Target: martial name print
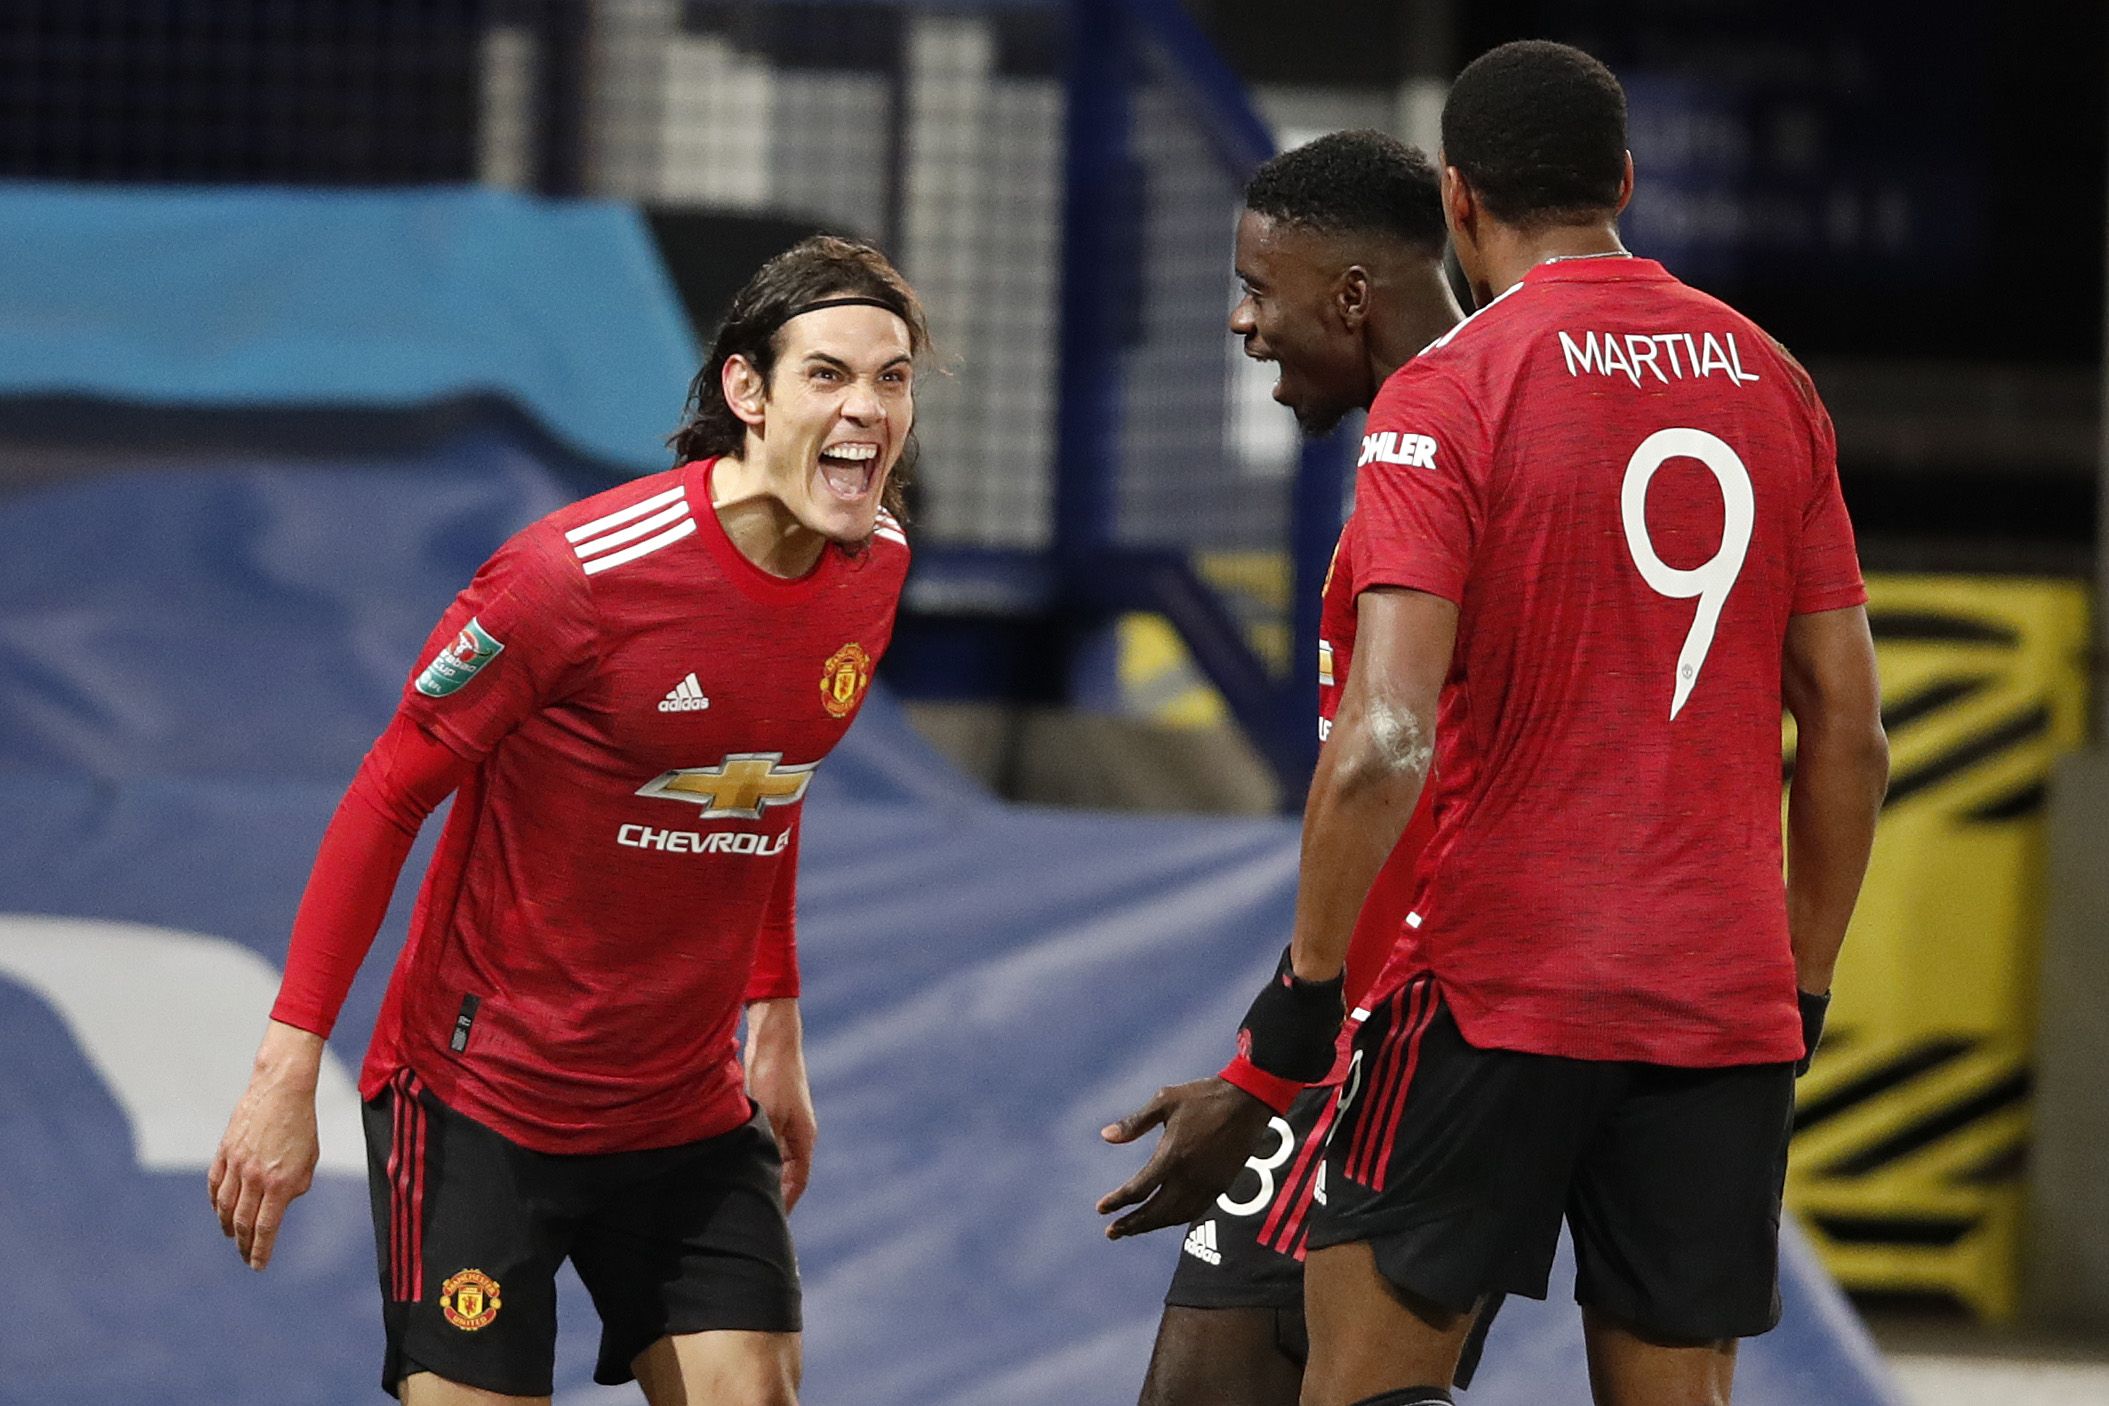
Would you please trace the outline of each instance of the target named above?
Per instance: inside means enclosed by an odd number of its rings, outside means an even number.
[[[1569,376],[1590,372],[1605,375],[1622,375],[1639,387],[1646,372],[1665,385],[1675,380],[1712,378],[1717,372],[1734,385],[1760,381],[1759,374],[1744,371],[1734,332],[1693,334],[1689,332],[1639,333],[1583,332],[1579,344],[1566,330],[1556,333]]]

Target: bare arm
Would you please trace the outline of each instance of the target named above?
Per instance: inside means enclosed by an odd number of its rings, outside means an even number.
[[[810,1093],[802,1042],[802,1019],[796,998],[752,1000],[747,1007],[746,1074],[749,1094],[768,1116],[783,1160],[782,1187],[786,1211],[796,1204],[809,1180],[817,1134],[817,1121]]]
[[[1787,885],[1789,929],[1800,989],[1817,996],[1830,990],[1835,963],[1863,881],[1888,778],[1888,747],[1880,716],[1880,688],[1865,607],[1793,616],[1788,627],[1782,678],[1783,700],[1797,722],[1798,742],[1788,806]]]
[[[234,1239],[239,1253],[250,1267],[260,1271],[269,1263],[285,1208],[310,1187],[319,1152],[315,1096],[325,1042],[322,1036],[273,1019],[269,1024],[254,1064],[251,1080],[234,1113],[208,1172],[208,1188],[224,1233]]]
[[[1292,956],[1297,977],[1326,982],[1340,974],[1367,891],[1410,820],[1432,757],[1437,702],[1455,639],[1456,607],[1438,597],[1415,591],[1377,587],[1358,597],[1356,647],[1334,728],[1322,752],[1306,806]],[[1127,1144],[1160,1125],[1165,1129],[1152,1155],[1138,1173],[1097,1203],[1102,1215],[1134,1206],[1106,1229],[1110,1239],[1134,1235],[1189,1221],[1232,1182],[1266,1124],[1268,1109],[1259,1099],[1218,1075],[1159,1090],[1145,1107],[1101,1131],[1106,1141]]]
[[[1356,647],[1332,733],[1320,756],[1305,809],[1292,955],[1298,978],[1328,981],[1342,972],[1358,914],[1376,876],[1409,821],[1432,760],[1438,699],[1455,641],[1457,610],[1453,603],[1420,591],[1375,587],[1358,597]]]
[[[326,1036],[387,909],[393,888],[421,822],[473,768],[399,714],[368,755],[326,832],[294,923],[285,977],[245,1095],[237,1105],[209,1170],[208,1189],[223,1230],[252,1269],[267,1267],[286,1207],[309,1188],[318,1153],[314,1100]]]

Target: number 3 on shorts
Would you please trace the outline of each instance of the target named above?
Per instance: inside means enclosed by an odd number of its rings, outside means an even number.
[[[1744,564],[1754,525],[1754,497],[1750,477],[1741,459],[1725,441],[1705,431],[1689,428],[1666,428],[1647,437],[1634,452],[1626,468],[1622,489],[1622,517],[1628,548],[1645,583],[1662,596],[1677,599],[1698,598],[1698,607],[1677,662],[1670,716],[1673,720],[1689,698],[1712,643],[1723,606]],[[1667,460],[1680,457],[1695,458],[1709,468],[1720,486],[1725,510],[1720,548],[1709,561],[1688,570],[1672,568],[1660,559],[1648,534],[1645,497],[1653,475]]]
[[[1284,1118],[1277,1116],[1270,1119],[1269,1128],[1277,1137],[1277,1147],[1266,1159],[1256,1154],[1245,1163],[1258,1174],[1259,1184],[1252,1196],[1244,1200],[1233,1200],[1227,1191],[1217,1198],[1218,1204],[1225,1213],[1237,1216],[1249,1215],[1265,1208],[1272,1200],[1276,1191],[1274,1172],[1286,1162],[1296,1146],[1296,1132]]]

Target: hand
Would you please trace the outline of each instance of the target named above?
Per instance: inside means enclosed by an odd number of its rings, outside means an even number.
[[[1189,1222],[1228,1187],[1253,1153],[1271,1112],[1261,1101],[1217,1076],[1161,1089],[1143,1108],[1101,1131],[1106,1142],[1130,1143],[1160,1124],[1165,1129],[1151,1157],[1134,1177],[1099,1201],[1096,1208],[1102,1216],[1132,1205],[1137,1208],[1107,1226],[1107,1238],[1117,1239]]]
[[[749,1005],[746,1072],[749,1096],[762,1108],[774,1132],[782,1161],[782,1194],[787,1213],[795,1206],[809,1182],[817,1136],[817,1122],[802,1051],[802,1021],[794,999],[755,1001]]]
[[[261,1272],[270,1260],[284,1211],[291,1201],[309,1189],[319,1154],[314,1095],[325,1041],[320,1036],[274,1021],[265,1035],[248,1088],[233,1113],[208,1173],[208,1189],[224,1234],[234,1239],[239,1253],[251,1268]]]
[[[1808,1073],[1815,1053],[1821,1040],[1830,999],[1829,992],[1814,993],[1798,988],[1797,993],[1804,1047],[1802,1055],[1795,1065],[1796,1078]]]

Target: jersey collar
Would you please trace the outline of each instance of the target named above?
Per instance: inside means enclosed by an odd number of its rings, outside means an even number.
[[[1552,259],[1535,265],[1524,274],[1522,282],[1529,284],[1556,282],[1572,282],[1673,281],[1673,276],[1657,261],[1637,256],[1619,257],[1569,257]]]

